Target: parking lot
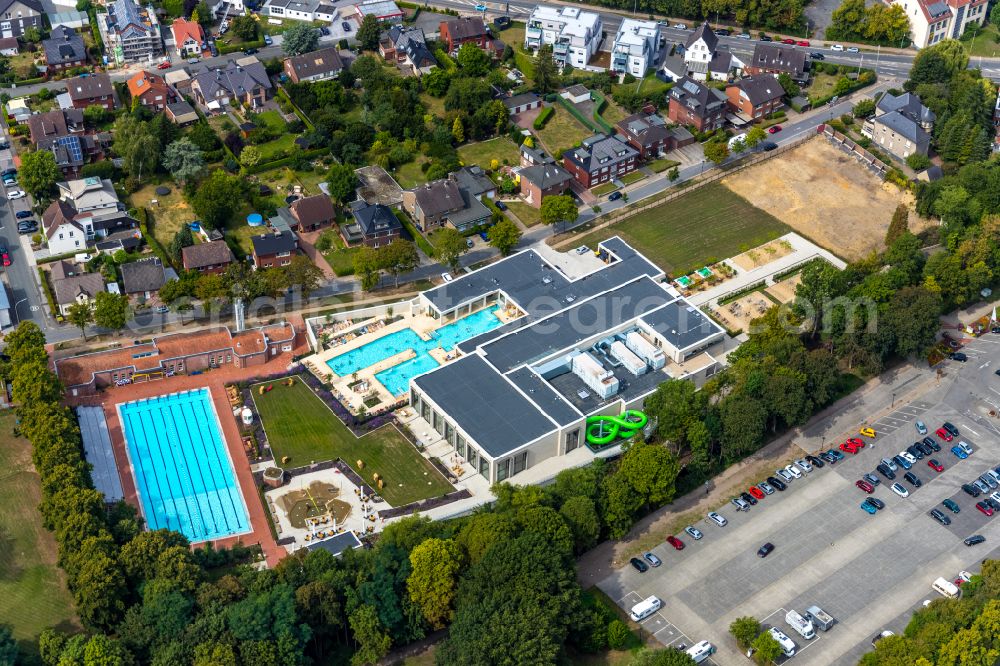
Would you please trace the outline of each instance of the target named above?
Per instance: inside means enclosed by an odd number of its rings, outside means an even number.
[[[924,600],[937,598],[930,585],[939,575],[951,579],[962,569],[977,571],[981,560],[1000,551],[1000,516],[988,518],[975,509],[975,500],[960,490],[961,484],[1000,464],[1000,421],[988,414],[1000,404],[1000,378],[992,373],[1000,364],[1000,335],[987,335],[968,346],[969,363],[947,362],[939,382],[927,381],[927,391],[892,405],[870,423],[879,433],[862,451],[791,482],[787,490],[768,496],[748,512],[739,512],[730,503],[718,509],[730,522],[723,528],[703,519],[695,526],[705,534],[699,542],[679,533],[686,546],[681,552],[663,543],[652,550],[664,563],[642,575],[629,566],[616,571],[598,585],[625,609],[653,594],[663,601],[662,609],[641,624],[665,645],[709,640],[717,647],[716,664],[742,663],[743,658],[727,629],[738,616],[750,615],[785,632],[797,645],[796,655],[785,661],[804,664],[854,664],[870,647],[871,638],[882,629],[903,630],[911,614]],[[919,489],[896,477],[911,493],[905,500],[892,493],[884,478],[873,494],[887,505],[873,516],[858,507],[866,495],[853,485],[865,472],[872,472],[881,457],[892,457],[920,438],[913,424],[919,418],[933,432],[946,420],[956,425],[975,451],[966,461],[956,458],[942,441],[942,452],[933,454],[946,468],[937,474],[922,459],[911,469],[923,483]],[[783,622],[786,610],[802,610],[816,604],[838,621],[832,629],[807,642]],[[953,520],[949,526],[941,526],[926,513],[938,506]],[[826,435],[825,448],[834,448],[857,431]],[[961,541],[972,533],[987,536],[986,544],[967,548]],[[767,541],[777,547],[766,559],[757,558],[756,550]],[[962,509],[957,516],[940,505],[945,498],[954,499]],[[937,371],[926,369],[928,379]]]

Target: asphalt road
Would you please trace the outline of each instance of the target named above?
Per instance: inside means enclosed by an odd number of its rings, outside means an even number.
[[[600,588],[625,609],[653,593],[665,602],[661,611],[641,624],[665,645],[708,640],[718,647],[715,664],[743,663],[727,629],[734,618],[748,614],[785,631],[799,646],[792,663],[853,665],[870,647],[871,637],[885,628],[899,633],[924,600],[938,598],[929,585],[939,576],[951,579],[961,570],[976,571],[980,560],[1000,555],[1000,517],[988,518],[974,509],[974,500],[959,490],[959,485],[1000,464],[1000,421],[987,415],[1000,401],[1000,378],[992,373],[1000,364],[1000,335],[989,335],[968,346],[969,363],[948,363],[939,385],[929,368],[909,388],[925,387],[899,402],[873,423],[880,435],[863,452],[792,482],[788,490],[768,497],[745,514],[728,504],[718,509],[730,522],[724,529],[702,520],[697,526],[706,536],[700,542],[680,534],[687,547],[679,553],[663,543],[652,550],[665,564],[642,575],[626,566],[599,583]],[[920,460],[913,470],[924,484],[918,489],[901,480],[911,493],[905,500],[890,492],[884,480],[874,494],[888,506],[872,517],[857,507],[865,495],[852,484],[865,472],[871,472],[881,457],[898,453],[918,438],[912,422],[922,419],[933,432],[945,419],[955,424],[976,452],[967,460],[959,460],[945,447],[933,456],[946,467],[939,475]],[[837,625],[810,641],[801,638],[784,623],[785,611],[816,604],[835,617]],[[962,507],[947,528],[938,524],[926,513],[950,496]],[[967,548],[961,540],[975,532],[987,536],[986,544]],[[856,434],[856,429],[828,435],[828,448]],[[765,541],[775,543],[775,551],[763,560],[755,552]],[[871,396],[876,403],[885,396]],[[892,386],[874,390],[889,392]]]

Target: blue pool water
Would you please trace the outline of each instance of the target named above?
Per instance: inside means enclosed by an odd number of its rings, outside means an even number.
[[[119,412],[146,521],[150,529],[166,528],[180,532],[194,542],[209,540],[246,532],[250,529],[246,510],[225,445],[208,390],[203,389],[160,396],[119,405]]]
[[[388,335],[329,360],[327,364],[336,375],[344,377],[411,348],[417,353],[414,358],[375,374],[376,379],[394,395],[402,395],[408,391],[410,379],[435,368],[439,365],[428,352],[438,347],[450,352],[458,343],[489,331],[501,325],[501,321],[494,315],[499,306],[494,305],[442,327],[433,333],[431,340],[425,342],[413,329],[407,328]]]

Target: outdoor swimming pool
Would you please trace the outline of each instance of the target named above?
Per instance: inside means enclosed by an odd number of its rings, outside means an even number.
[[[203,388],[117,405],[146,522],[150,529],[166,528],[180,532],[195,543],[250,531],[246,507],[238,486],[208,389]]]
[[[376,378],[388,391],[397,396],[407,392],[411,378],[435,368],[439,365],[428,352],[439,347],[450,352],[457,344],[498,327],[502,322],[494,315],[499,306],[494,305],[442,327],[433,333],[430,341],[424,341],[414,330],[407,328],[385,336],[327,361],[327,365],[337,376],[344,377],[409,349],[416,351],[416,357],[376,374]]]

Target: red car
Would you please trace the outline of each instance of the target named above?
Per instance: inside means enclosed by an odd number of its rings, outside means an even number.
[[[849,442],[843,442],[838,448],[846,453],[857,454],[859,449]]]
[[[0,261],[5,268],[11,265],[11,261],[8,252],[3,252],[0,256]]]
[[[783,44],[791,45],[795,45],[796,44],[796,40],[789,38],[787,38],[783,40],[782,41]]]
[[[858,438],[849,438],[847,441],[853,445],[858,449],[861,449],[865,447],[865,443],[862,439]]]
[[[170,68],[172,66],[171,65],[170,61],[164,61],[157,66],[157,69],[161,70]]]
[[[953,441],[952,435],[946,430],[943,427],[936,430],[935,433],[939,438],[947,442]]]
[[[929,467],[933,469],[937,472],[943,472],[944,468],[936,459],[930,459],[927,463]]]
[[[684,549],[684,544],[681,540],[676,537],[671,535],[667,537],[666,541],[674,548],[679,551]]]
[[[771,134],[774,134],[781,131],[782,127],[779,125],[776,125],[769,127],[767,131]]]
[[[752,496],[759,500],[765,499],[765,493],[756,486],[751,486],[748,491]]]
[[[805,47],[809,47],[810,46],[810,42],[806,40],[801,40],[797,42],[796,43],[797,46]]]
[[[862,490],[866,493],[870,494],[874,492],[874,487],[868,482],[864,480],[858,480],[855,484],[858,488]]]
[[[989,517],[993,515],[994,511],[991,507],[983,502],[976,503],[976,507],[980,512]]]
[[[956,578],[953,582],[957,587],[961,587],[966,581],[963,579],[959,577],[960,578]]]

